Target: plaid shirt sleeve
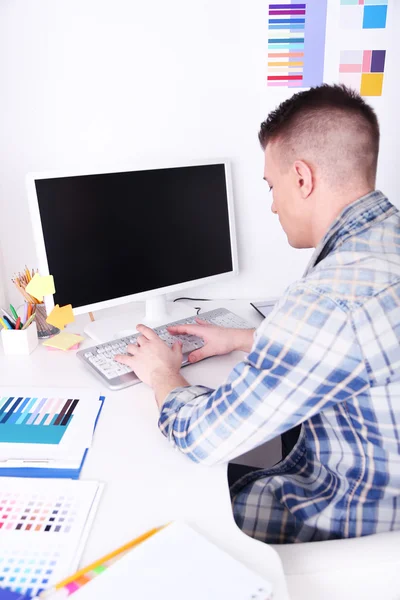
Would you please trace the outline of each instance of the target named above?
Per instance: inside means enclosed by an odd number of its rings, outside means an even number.
[[[230,460],[281,434],[334,404],[356,396],[369,387],[368,376],[352,326],[350,314],[335,300],[304,282],[299,282],[290,288],[269,316],[256,331],[253,347],[247,357],[233,368],[226,382],[214,391],[201,385],[174,389],[167,397],[160,413],[159,426],[164,435],[181,451],[194,461],[209,465]]]

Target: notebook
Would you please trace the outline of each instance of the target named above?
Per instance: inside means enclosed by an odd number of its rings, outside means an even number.
[[[253,572],[182,522],[174,522],[133,549],[100,575],[90,581],[73,594],[73,600],[93,600],[128,599],[137,598],[141,600],[200,600],[221,600],[227,598],[231,600],[268,600],[272,598],[272,589],[270,583]]]

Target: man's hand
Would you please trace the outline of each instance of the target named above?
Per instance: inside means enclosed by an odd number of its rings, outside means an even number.
[[[178,376],[181,367],[182,359],[182,350],[180,342],[176,342],[171,349],[152,329],[143,325],[138,325],[137,329],[141,335],[137,336],[137,344],[131,344],[127,346],[128,355],[116,355],[115,360],[120,363],[127,365],[133,370],[139,379],[155,389],[160,381]]]
[[[248,353],[252,347],[254,330],[227,328],[212,325],[196,317],[197,325],[180,325],[168,327],[169,333],[173,335],[193,335],[202,338],[205,343],[203,347],[190,353],[188,359],[191,363],[211,356],[227,354],[235,350],[242,350]]]

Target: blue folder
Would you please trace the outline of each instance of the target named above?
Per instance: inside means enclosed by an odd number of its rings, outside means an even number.
[[[48,478],[58,478],[79,479],[80,474],[88,452],[89,448],[85,450],[80,466],[76,469],[41,468],[33,467],[17,467],[13,469],[11,468],[0,468],[0,476],[17,477]],[[105,397],[101,396],[99,399],[101,406],[95,421],[94,429],[96,428],[100,414],[104,404]],[[0,600],[3,600],[2,594],[4,590],[0,590]]]

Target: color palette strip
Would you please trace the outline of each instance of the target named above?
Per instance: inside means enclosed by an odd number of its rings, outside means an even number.
[[[383,89],[384,73],[386,58],[386,50],[358,50],[356,51],[342,51],[340,59],[339,74],[340,82],[356,90],[363,96],[381,96]]]
[[[386,29],[388,4],[388,0],[341,0],[341,15],[340,19],[341,27],[345,29]]]
[[[302,87],[309,87],[321,84],[323,80],[327,5],[327,0],[309,0],[303,3],[284,2],[269,4],[268,33],[268,63],[267,86]]]
[[[6,397],[0,398],[0,442],[19,443],[59,444],[73,418],[74,412],[79,402],[79,399],[23,397]]]

